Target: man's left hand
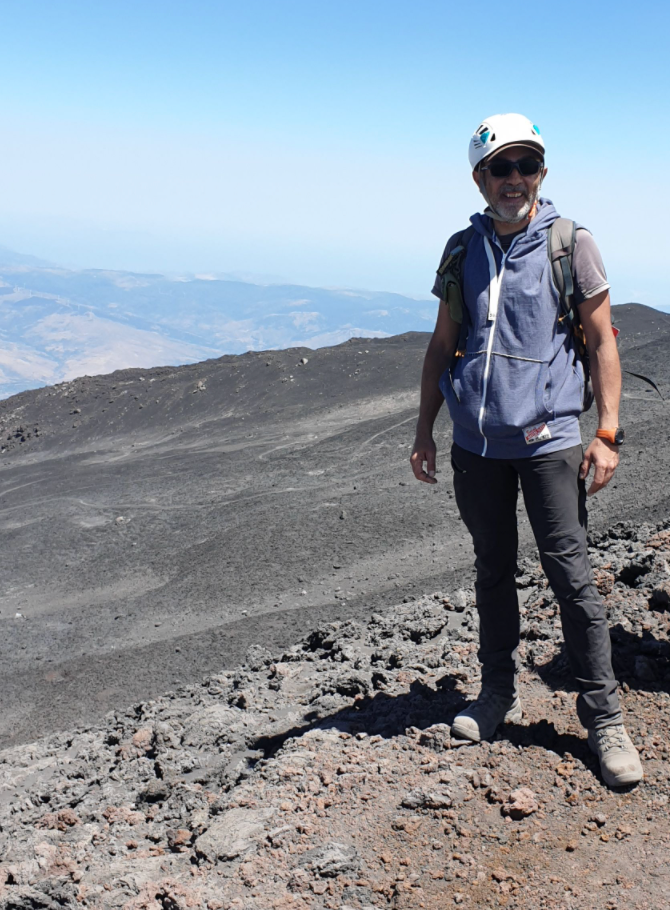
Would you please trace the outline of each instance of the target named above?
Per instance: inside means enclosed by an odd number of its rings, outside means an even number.
[[[619,463],[619,457],[618,446],[596,436],[585,451],[579,474],[580,479],[586,480],[592,465],[595,469],[592,482],[587,491],[587,496],[592,496],[607,485],[611,479]]]

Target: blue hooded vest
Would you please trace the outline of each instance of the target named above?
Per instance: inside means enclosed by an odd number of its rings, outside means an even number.
[[[570,329],[557,321],[561,311],[547,250],[548,228],[559,216],[550,200],[540,199],[537,212],[525,232],[515,238],[506,255],[495,238],[494,223],[487,215],[476,214],[470,219],[476,231],[468,245],[463,274],[463,296],[471,321],[465,356],[458,359],[453,375],[446,369],[439,383],[453,422],[454,441],[463,448],[486,457],[510,459],[530,457],[564,449],[582,443],[578,419],[582,411],[584,376],[582,364],[574,349]]]

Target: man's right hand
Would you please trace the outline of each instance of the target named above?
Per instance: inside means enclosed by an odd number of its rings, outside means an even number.
[[[438,483],[435,477],[436,469],[436,446],[431,435],[421,436],[417,435],[414,444],[412,453],[410,459],[411,466],[416,479],[426,483],[433,484]]]

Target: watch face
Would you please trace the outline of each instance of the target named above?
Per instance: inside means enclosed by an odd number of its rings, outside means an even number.
[[[623,428],[619,428],[616,429],[614,438],[615,444],[620,445],[624,443],[625,434]]]

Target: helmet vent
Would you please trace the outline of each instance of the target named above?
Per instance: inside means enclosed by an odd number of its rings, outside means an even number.
[[[495,141],[496,137],[496,134],[494,133],[493,132],[489,138],[489,141]]]

